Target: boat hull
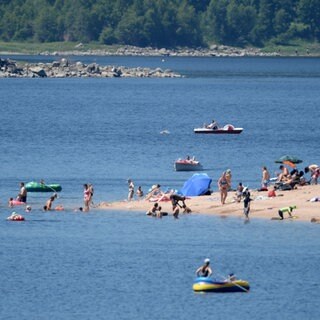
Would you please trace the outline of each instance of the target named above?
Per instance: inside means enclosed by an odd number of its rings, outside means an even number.
[[[199,134],[240,134],[243,130],[243,128],[225,129],[218,129],[200,128],[195,128],[194,131],[194,133]]]
[[[174,163],[174,167],[175,171],[199,171],[203,169],[202,165],[199,163],[194,163],[178,162],[178,161]]]
[[[25,186],[28,192],[60,192],[62,189],[61,185],[57,184],[43,184],[36,182],[30,182],[25,185]]]
[[[248,292],[250,288],[249,284],[247,281],[241,280],[229,281],[231,282],[225,281],[215,281],[209,278],[205,278],[201,277],[196,279],[193,285],[193,290],[196,292],[214,292],[218,293],[237,292]]]

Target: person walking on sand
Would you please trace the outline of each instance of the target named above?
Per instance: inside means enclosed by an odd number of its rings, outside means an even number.
[[[264,166],[263,168],[262,166],[262,176],[261,187],[266,189],[268,186],[270,179],[270,175],[267,169],[268,168]]]
[[[128,201],[131,201],[133,199],[134,193],[134,186],[135,188],[133,181],[130,179],[127,180],[128,184],[128,189],[129,187],[128,196]]]
[[[223,172],[221,176],[218,181],[218,187],[220,191],[221,199],[221,204],[224,205],[227,197],[228,191],[230,186],[226,177],[226,172]]]
[[[27,188],[26,190],[25,184],[26,183],[22,182],[20,184],[20,191],[17,197],[17,201],[18,200],[25,203],[27,202]]]
[[[89,211],[90,209],[91,194],[91,190],[88,185],[89,184],[85,184],[83,185],[84,189],[84,207],[83,211]]]
[[[204,260],[204,264],[197,269],[196,272],[197,277],[210,277],[211,273],[212,275],[212,270],[210,266],[210,260],[211,259],[207,258]]]
[[[244,213],[247,219],[248,217],[249,219],[250,207],[250,203],[252,199],[249,197],[251,196],[247,186],[243,189],[243,193],[244,201],[243,199],[244,205]]]

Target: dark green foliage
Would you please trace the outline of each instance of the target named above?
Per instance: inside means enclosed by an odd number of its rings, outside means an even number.
[[[298,38],[312,40],[320,40],[320,0],[314,0],[9,0],[1,0],[0,5],[0,41],[35,41],[39,42],[72,41],[86,42],[97,41],[107,44],[127,44],[141,46],[167,47],[184,46],[190,47],[208,45],[214,42],[223,44],[244,46],[249,45],[262,45],[270,40],[276,43],[283,44],[293,39]]]

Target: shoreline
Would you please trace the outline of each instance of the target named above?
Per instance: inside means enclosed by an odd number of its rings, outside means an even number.
[[[320,197],[320,185],[306,186],[299,186],[298,189],[287,191],[276,191],[277,196],[273,198],[267,197],[267,191],[262,191],[250,190],[251,194],[251,207],[249,219],[262,218],[268,219],[279,218],[278,211],[281,208],[294,205],[298,207],[291,214],[297,218],[292,219],[288,219],[288,213],[284,214],[284,220],[289,220],[320,223],[320,202],[311,202],[311,198]],[[220,216],[224,218],[229,216],[232,217],[244,217],[243,210],[243,201],[239,203],[233,200],[235,193],[234,191],[229,191],[226,204],[221,205],[219,192],[214,192],[209,196],[188,197],[186,201],[187,206],[191,208],[193,214],[204,214]],[[140,200],[134,200],[129,202],[125,200],[112,202],[109,203],[105,202],[100,203],[97,208],[104,210],[143,212],[144,213],[150,209],[154,202],[142,199]],[[165,202],[159,202],[164,212],[168,212],[169,215],[172,215],[171,202],[167,201]]]
[[[115,48],[107,48],[91,49],[86,45],[78,42],[73,49],[52,50],[36,51],[38,52],[30,51],[23,52],[6,50],[0,51],[0,55],[22,55],[45,56],[59,56],[63,57],[74,56],[105,56],[150,57],[320,57],[320,52],[309,51],[308,48],[305,52],[296,50],[290,53],[279,48],[275,51],[267,52],[262,49],[253,47],[244,48],[234,47],[223,45],[211,45],[210,48],[201,47],[197,48],[175,48],[171,49],[165,48],[141,47],[126,45]]]

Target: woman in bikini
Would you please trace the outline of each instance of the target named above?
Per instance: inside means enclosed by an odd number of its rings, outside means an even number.
[[[229,183],[226,177],[226,172],[223,172],[221,176],[218,181],[218,187],[220,191],[221,199],[221,204],[224,205],[227,197],[228,191],[230,187]]]

